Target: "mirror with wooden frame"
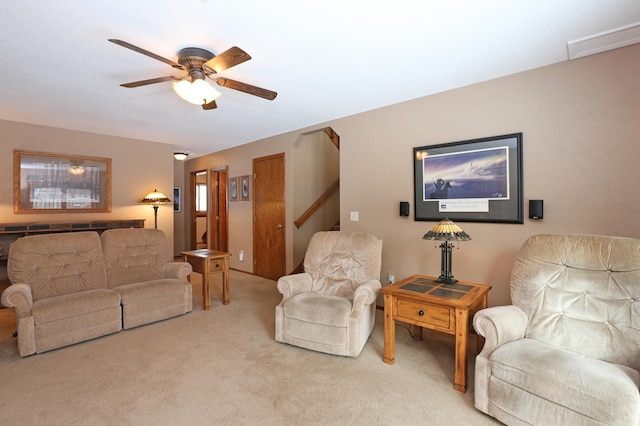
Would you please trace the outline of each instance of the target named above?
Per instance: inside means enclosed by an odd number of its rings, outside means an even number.
[[[111,212],[111,158],[104,158],[41,152],[14,150],[14,213],[28,213]]]

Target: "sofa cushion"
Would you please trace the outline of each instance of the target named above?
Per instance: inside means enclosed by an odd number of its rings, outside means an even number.
[[[172,260],[170,247],[167,238],[161,230],[151,229],[113,229],[105,231],[101,237],[108,284],[110,289],[121,285],[155,280],[163,278],[162,265]]]
[[[122,305],[126,305],[164,297],[168,295],[184,295],[185,291],[185,283],[180,280],[167,278],[118,286],[112,289],[121,295],[121,301]]]
[[[552,401],[574,411],[607,424],[617,423],[630,407],[637,407],[640,403],[640,373],[632,368],[592,358],[530,339],[520,339],[501,346],[493,352],[490,358],[491,370],[494,378],[534,395],[544,400]],[[510,406],[510,395],[492,393],[491,398],[493,405],[505,407]]]
[[[122,320],[124,329],[128,329],[184,314],[190,310],[185,302],[186,298],[191,298],[190,286],[186,286],[184,281],[168,278],[124,285],[113,288],[122,296]]]
[[[97,289],[43,299],[35,302],[33,306],[34,340],[34,352],[40,353],[120,331],[122,327],[122,317],[119,293],[106,289]],[[27,355],[33,352],[22,355]]]
[[[79,232],[26,236],[18,239],[11,245],[9,259],[7,267],[11,283],[24,283],[31,287],[33,301],[87,290],[108,288],[99,234],[95,232]]]
[[[32,310],[32,315],[36,325],[59,320],[65,318],[80,316],[87,313],[120,306],[120,295],[115,291],[107,289],[97,289],[43,299],[34,303]]]

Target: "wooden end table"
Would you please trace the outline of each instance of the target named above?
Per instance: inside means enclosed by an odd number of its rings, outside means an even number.
[[[381,291],[384,296],[384,354],[383,361],[388,364],[395,364],[395,321],[405,322],[419,327],[419,337],[424,328],[455,335],[455,372],[454,387],[457,391],[466,392],[468,334],[471,329],[470,324],[473,314],[479,310],[487,307],[487,296],[491,286],[459,281],[454,284],[445,284],[438,282],[436,278],[422,275],[414,275],[403,280],[382,288]]]
[[[210,273],[222,273],[222,301],[224,305],[230,304],[230,299],[228,282],[229,266],[229,261],[230,253],[220,251],[204,249],[194,250],[181,252],[184,257],[184,261],[188,262],[192,265],[193,271],[202,274],[203,310],[210,310],[211,304],[209,278]]]

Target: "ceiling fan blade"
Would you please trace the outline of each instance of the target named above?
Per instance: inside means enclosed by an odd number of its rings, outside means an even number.
[[[120,86],[128,88],[133,88],[162,82],[171,81],[177,81],[182,79],[178,77],[169,76],[165,76],[167,77],[162,77],[145,80],[133,82],[122,84]]]
[[[121,46],[142,54],[150,57],[159,61],[166,63],[174,68],[183,70],[185,68],[178,63],[165,58],[155,54],[151,52],[136,46],[124,41],[117,39],[108,39],[108,41],[112,42]]]
[[[262,88],[245,83],[244,83],[226,78],[220,77],[215,79],[216,83],[221,86],[240,91],[256,96],[269,100],[273,100],[277,96],[277,92],[272,91]]]
[[[217,105],[215,101],[216,100],[212,100],[211,102],[203,104],[202,106],[203,110],[209,110],[217,108]]]
[[[234,46],[211,59],[203,64],[204,67],[217,73],[242,63],[251,59],[251,56],[238,47]]]

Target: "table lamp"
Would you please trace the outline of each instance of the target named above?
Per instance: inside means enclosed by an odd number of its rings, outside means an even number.
[[[441,274],[437,281],[446,284],[453,284],[458,281],[452,276],[452,252],[453,244],[449,241],[466,241],[471,240],[471,237],[458,226],[447,218],[445,218],[425,234],[422,238],[426,240],[430,240],[445,241],[440,244],[441,252]]]

